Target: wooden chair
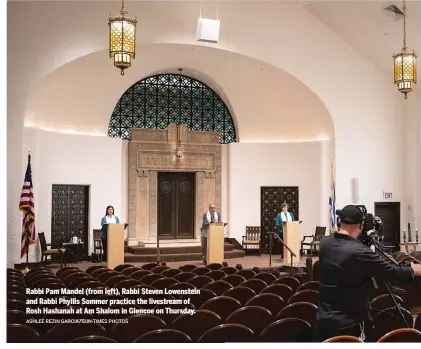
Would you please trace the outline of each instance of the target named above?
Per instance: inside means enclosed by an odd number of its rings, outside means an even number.
[[[203,275],[199,275],[197,276],[192,278],[187,281],[189,283],[193,285],[197,288],[205,288],[203,287],[210,283],[213,282],[213,279],[209,277]]]
[[[231,313],[238,309],[242,307],[239,301],[231,297],[223,296],[219,296],[206,301],[200,308],[212,311],[220,316],[223,322]]]
[[[230,284],[227,282],[221,280],[217,280],[209,283],[202,288],[207,289],[208,289],[214,292],[217,296],[221,296],[223,293],[232,288],[231,284]]]
[[[106,331],[104,327],[99,324],[93,323],[59,323],[50,329],[45,336],[46,342],[53,343],[65,343],[77,338],[87,336],[93,335],[97,335],[101,336],[106,335]]]
[[[197,275],[191,272],[181,272],[172,277],[180,282],[186,282],[196,276]]]
[[[317,311],[318,307],[311,303],[301,302],[290,304],[283,308],[277,316],[277,319],[294,318],[298,318],[303,320],[309,323],[313,330],[315,330]]]
[[[264,281],[267,285],[271,285],[276,279],[275,275],[271,273],[267,272],[262,272],[264,273],[259,273],[252,278],[254,279],[258,279]]]
[[[173,278],[174,276],[182,273],[182,271],[178,269],[169,269],[162,271],[160,274],[165,277],[169,278]]]
[[[197,266],[192,264],[188,264],[184,265],[178,268],[179,269],[183,272],[190,272],[195,269],[197,268]]]
[[[227,275],[235,274],[238,270],[236,268],[232,267],[231,267],[227,266],[229,267],[224,267],[220,270],[224,271]]]
[[[122,271],[128,268],[133,267],[134,267],[133,265],[124,263],[119,265],[114,268],[114,271],[116,271],[120,273],[122,273]]]
[[[253,278],[256,274],[255,272],[249,269],[241,269],[236,272],[235,275],[239,275],[245,278],[246,280],[249,279]]]
[[[59,255],[60,257],[60,262],[61,268],[63,267],[64,259],[64,255],[66,251],[64,248],[52,248],[48,249],[48,245],[49,246],[51,247],[51,243],[47,244],[44,232],[38,233],[38,235],[40,243],[42,256],[41,257],[41,262],[43,266],[47,261],[47,257],[50,256],[50,259],[52,255]]]
[[[202,335],[207,331],[212,328],[221,324],[222,320],[219,315],[211,311],[203,309],[198,309],[194,315],[184,314],[175,319],[171,325],[172,329],[180,331],[186,334],[191,338],[193,342],[197,342]]]
[[[274,319],[277,315],[285,306],[285,302],[280,296],[273,294],[268,294],[262,293],[264,294],[259,294],[253,297],[247,301],[246,306],[257,306],[262,307],[270,311]]]
[[[317,306],[319,301],[319,292],[314,290],[304,290],[296,292],[292,295],[288,301],[288,305],[289,304],[300,302],[306,302],[314,304]]]
[[[134,343],[192,343],[191,338],[183,332],[171,329],[163,329],[149,332],[139,337]]]
[[[67,343],[118,343],[112,339],[105,336],[89,335],[90,336],[79,337],[72,340]]]
[[[219,280],[226,276],[227,276],[227,274],[221,270],[211,270],[211,271],[205,274],[205,276],[207,276],[211,278],[216,281],[217,280]]]
[[[198,267],[190,271],[199,276],[200,276],[204,275],[211,271],[211,270],[205,267]]]
[[[234,274],[230,274],[222,278],[221,280],[225,281],[232,285],[234,287],[238,286],[240,284],[245,281],[247,280],[242,276]]]
[[[301,255],[305,254],[304,253],[304,246],[309,246],[310,248],[310,255],[313,256],[313,253],[319,245],[320,243],[321,238],[325,237],[326,231],[326,227],[316,226],[315,232],[314,235],[308,236],[303,236],[303,238],[301,242]],[[311,239],[311,241],[306,241],[307,237]]]
[[[38,332],[32,328],[23,324],[7,324],[7,343],[35,343],[40,341],[40,337]]]
[[[297,290],[297,292],[304,290],[312,290],[317,291],[319,292],[321,287],[321,283],[318,281],[308,281],[307,283],[301,284]]]
[[[242,245],[243,249],[246,253],[250,250],[258,250],[259,257],[261,254],[261,227],[259,226],[246,226],[246,232],[244,236],[242,236]]]
[[[378,341],[378,343],[383,342],[381,343],[392,342],[404,343],[411,342],[421,342],[421,332],[415,329],[409,328],[401,328],[390,332],[381,337]]]
[[[223,265],[219,263],[213,263],[206,265],[207,268],[211,270],[219,270],[223,268]]]
[[[157,316],[153,315],[133,315],[128,317],[126,323],[121,323],[117,324],[110,330],[110,334],[113,339],[120,343],[132,343],[138,338],[144,334],[153,331],[163,329],[166,327],[166,323],[162,319]]]
[[[272,323],[263,330],[259,339],[259,341],[264,342],[312,342],[313,338],[313,332],[312,328],[310,324],[304,320],[296,318],[288,318],[284,319],[278,320]]]
[[[277,279],[272,283],[275,284],[281,284],[289,286],[293,291],[294,292],[298,289],[301,284],[299,280],[291,276],[281,276],[281,277]]]
[[[419,330],[417,331],[421,331],[421,311],[416,318],[414,324],[414,329]]]
[[[205,289],[200,289],[200,293],[196,294],[188,295],[183,296],[182,299],[190,299],[190,302],[198,309],[207,301],[213,298],[217,297],[217,296],[213,291]]]
[[[252,342],[255,338],[254,332],[249,328],[243,325],[237,324],[223,324],[212,328],[204,333],[201,337],[198,342],[201,343],[226,343],[241,342],[243,343]]]
[[[262,290],[268,286],[267,283],[259,279],[256,279],[252,278],[254,279],[249,279],[241,283],[239,286],[247,287],[251,289],[257,294],[259,294]]]
[[[226,291],[222,294],[225,296],[231,297],[239,301],[242,306],[246,305],[247,302],[256,295],[255,291],[254,291],[250,288],[241,286],[237,286]]]
[[[25,325],[27,320],[27,316],[25,311],[17,310],[7,310],[7,323],[10,324],[20,324]]]
[[[155,281],[150,285],[158,289],[164,289],[176,284],[180,282],[179,281],[175,279],[167,277],[168,278],[162,278]]]
[[[150,270],[155,267],[159,265],[156,263],[148,263],[144,265],[141,268],[141,269],[146,270]]]
[[[261,291],[260,294],[274,294],[279,296],[286,302],[288,301],[294,292],[290,286],[283,284],[273,284],[269,286],[268,286]]]
[[[246,306],[236,310],[226,319],[226,323],[240,324],[245,326],[251,329],[256,335],[260,335],[264,328],[266,328],[272,321],[272,313],[267,309],[259,306],[252,305]]]
[[[395,330],[401,328],[406,327],[402,322],[401,318],[398,312],[394,309],[387,309],[382,312],[380,312],[373,316],[375,331],[375,333],[378,339]],[[404,316],[408,325],[412,328],[414,324],[414,320],[410,312],[405,309],[401,309],[402,313]]]
[[[357,342],[362,343],[364,342],[360,339],[356,337],[352,336],[343,335],[341,336],[336,336],[328,339],[323,342],[324,343],[340,343]]]

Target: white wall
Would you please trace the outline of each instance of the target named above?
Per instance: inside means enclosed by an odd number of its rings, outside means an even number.
[[[29,128],[24,128],[24,134],[25,144],[32,149],[32,167],[34,186],[36,225],[37,232],[45,232],[47,242],[50,242],[51,232],[52,184],[90,185],[89,223],[90,253],[93,249],[92,229],[100,228],[100,221],[105,213],[106,205],[113,205],[117,216],[125,223],[127,216],[127,142],[120,139],[55,133]],[[32,246],[30,252],[30,259],[35,262],[34,247]]]
[[[312,234],[317,225],[326,225],[329,192],[326,192],[326,184],[322,185],[322,177],[326,177],[326,172],[321,166],[327,162],[321,159],[326,155],[322,148],[326,146],[319,142],[305,142],[301,143],[233,143],[229,145],[228,167],[230,182],[228,190],[229,199],[228,228],[229,236],[235,238],[240,242],[247,226],[260,226],[261,222],[260,211],[260,187],[265,186],[299,186],[299,219],[303,221],[301,228],[302,235]]]

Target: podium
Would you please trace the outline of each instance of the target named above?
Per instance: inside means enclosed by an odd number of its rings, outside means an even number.
[[[296,263],[300,262],[301,237],[300,230],[300,225],[301,221],[289,221],[283,223],[283,239],[285,243],[293,252],[297,256],[292,257],[290,252],[287,248],[283,247],[284,249],[284,264],[291,264],[291,257],[293,258],[292,263]]]
[[[109,223],[111,224],[106,224],[107,234],[107,268],[113,269],[117,266],[124,263],[124,232],[128,225],[129,224],[115,224]]]
[[[206,259],[208,264],[214,263],[218,263],[222,264],[224,260],[224,228],[228,223],[217,222],[219,223],[211,223],[207,225],[207,254]]]

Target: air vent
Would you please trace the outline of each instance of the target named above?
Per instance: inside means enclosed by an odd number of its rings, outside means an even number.
[[[386,7],[383,9],[389,13],[389,15],[397,21],[403,18],[404,14],[400,8],[396,5],[395,4],[391,4]]]

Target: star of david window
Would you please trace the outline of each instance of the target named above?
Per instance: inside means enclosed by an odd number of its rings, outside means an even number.
[[[179,74],[162,74],[149,77],[132,85],[121,97],[113,111],[109,124],[108,135],[114,138],[131,139],[130,128],[139,128],[166,129],[169,124],[185,124],[189,130],[200,131],[216,131],[220,133],[220,143],[225,144],[236,141],[236,130],[230,112],[219,96],[210,88],[198,80]]]

